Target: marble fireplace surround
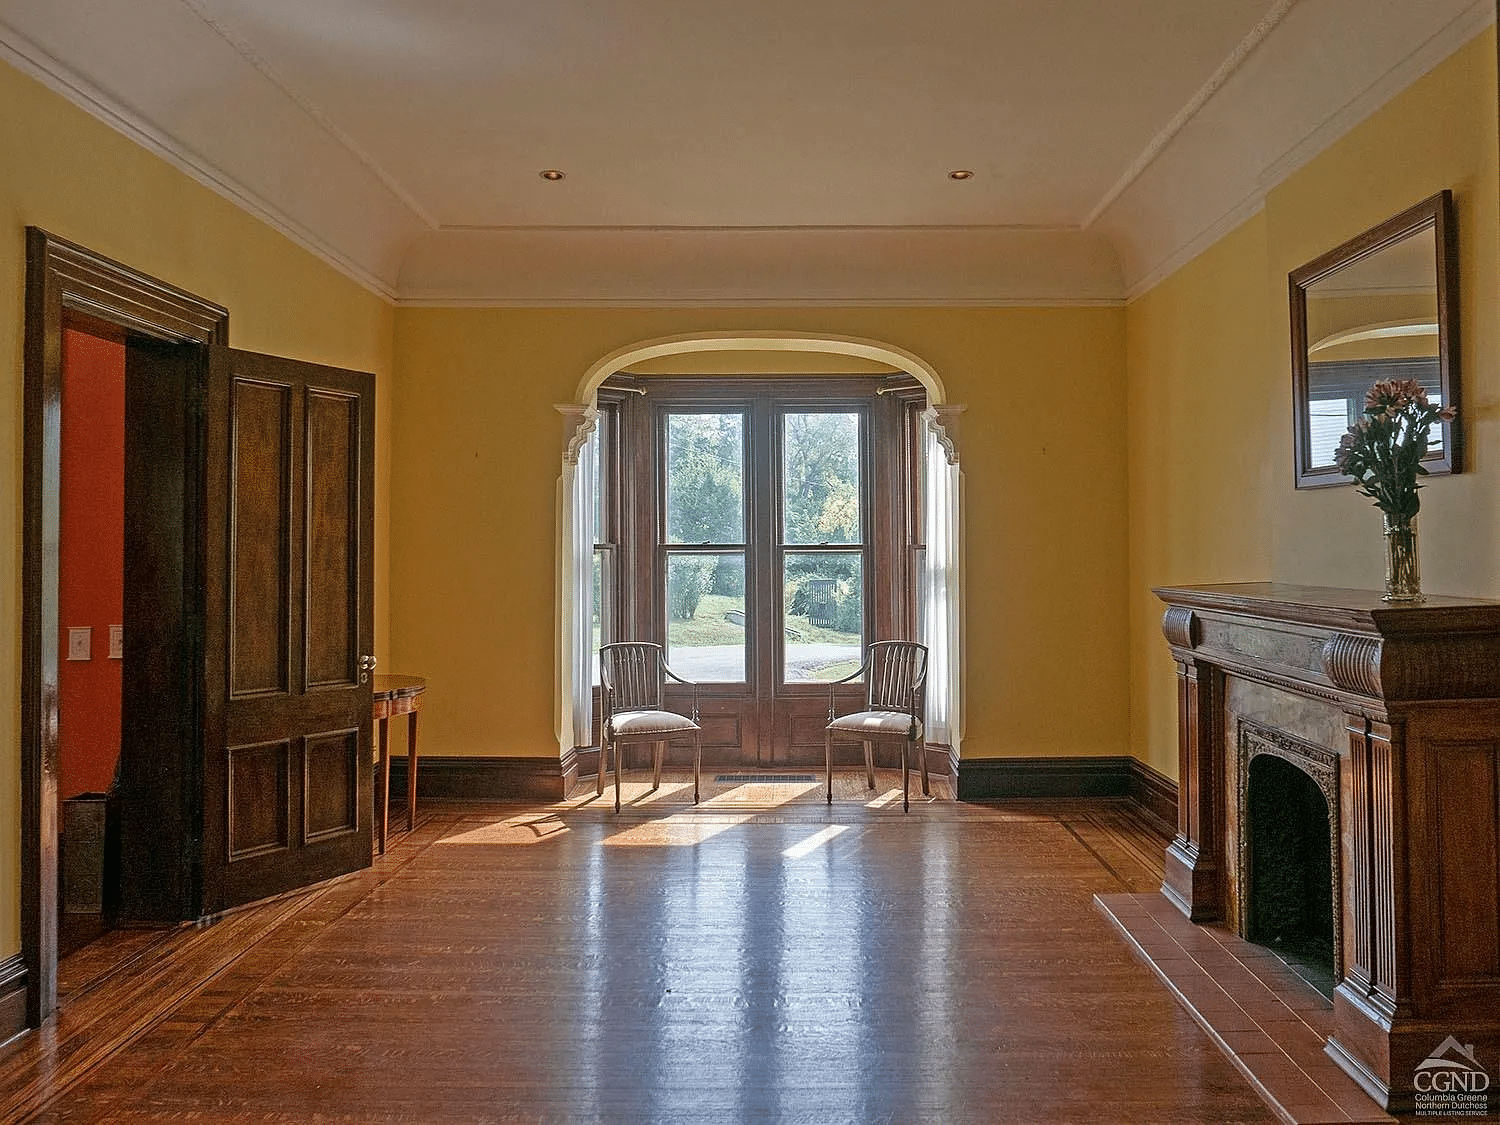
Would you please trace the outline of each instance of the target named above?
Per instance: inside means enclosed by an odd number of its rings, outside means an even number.
[[[1419,1066],[1451,1038],[1469,1049],[1500,1087],[1500,606],[1499,602],[1433,596],[1419,606],[1389,606],[1376,592],[1263,584],[1160,588],[1154,592],[1167,604],[1162,627],[1177,666],[1179,735],[1179,821],[1165,858],[1164,897],[1191,920],[1243,932],[1242,781],[1251,756],[1270,752],[1291,760],[1337,799],[1329,814],[1336,831],[1336,983],[1326,1053],[1382,1106],[1397,1114],[1415,1109]]]

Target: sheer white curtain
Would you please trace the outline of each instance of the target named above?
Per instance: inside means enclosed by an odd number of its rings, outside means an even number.
[[[560,485],[560,542],[559,607],[561,644],[559,658],[559,710],[557,733],[562,754],[566,756],[575,748],[592,744],[593,585],[599,458],[599,439],[596,410],[580,409],[564,461]]]
[[[929,648],[929,667],[926,691],[926,739],[929,743],[948,745],[956,757],[962,734],[961,711],[961,574],[960,501],[961,477],[955,446],[945,428],[945,418],[931,408],[924,414],[925,426],[924,456],[926,473],[924,494],[926,547],[921,589],[924,642]]]

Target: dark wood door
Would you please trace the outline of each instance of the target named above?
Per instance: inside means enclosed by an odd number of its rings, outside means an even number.
[[[371,861],[371,693],[365,661],[373,642],[373,376],[283,359],[213,347],[205,396],[203,525],[205,536],[203,908],[206,914],[364,867]]]

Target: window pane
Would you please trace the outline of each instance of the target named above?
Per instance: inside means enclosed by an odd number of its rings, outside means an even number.
[[[1430,452],[1441,452],[1443,448],[1443,423],[1435,422],[1428,428],[1428,447]],[[1441,393],[1436,389],[1429,391],[1428,398],[1432,405],[1439,408],[1443,406]]]
[[[863,542],[860,498],[859,415],[855,413],[790,413],[783,415],[783,542],[801,544],[850,544]]]
[[[861,552],[787,552],[784,558],[784,612],[783,629],[785,682],[791,683],[840,679],[858,669],[862,660],[864,629],[864,590]]]
[[[606,416],[601,416],[597,422],[595,431],[591,439],[594,445],[596,473],[594,516],[595,533],[594,538],[596,542],[605,542],[609,537],[605,519],[607,498],[609,490],[609,475],[607,471],[608,448],[605,434]]]
[[[1309,403],[1309,431],[1310,461],[1313,466],[1333,464],[1335,451],[1351,422],[1350,413],[1351,399],[1316,399]]]
[[[593,680],[596,686],[600,683],[599,648],[615,639],[605,628],[605,624],[613,619],[612,607],[613,573],[611,552],[606,548],[596,548],[593,554],[592,635],[593,647],[591,660]]]
[[[667,660],[673,671],[686,679],[709,682],[741,682],[745,681],[746,647],[745,561],[743,552],[709,554],[673,552],[667,557]]]
[[[685,413],[667,415],[666,518],[666,539],[672,543],[741,543],[745,541],[743,487],[743,416],[738,413]]]

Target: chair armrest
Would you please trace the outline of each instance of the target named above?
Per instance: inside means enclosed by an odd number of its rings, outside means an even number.
[[[832,722],[837,717],[835,711],[835,696],[834,689],[838,686],[853,681],[866,673],[868,666],[868,660],[859,667],[859,668],[842,678],[828,682],[828,722]]]
[[[675,681],[691,688],[691,713],[690,717],[694,723],[699,723],[699,682],[686,679],[675,673],[663,661],[662,668],[663,673]]]

